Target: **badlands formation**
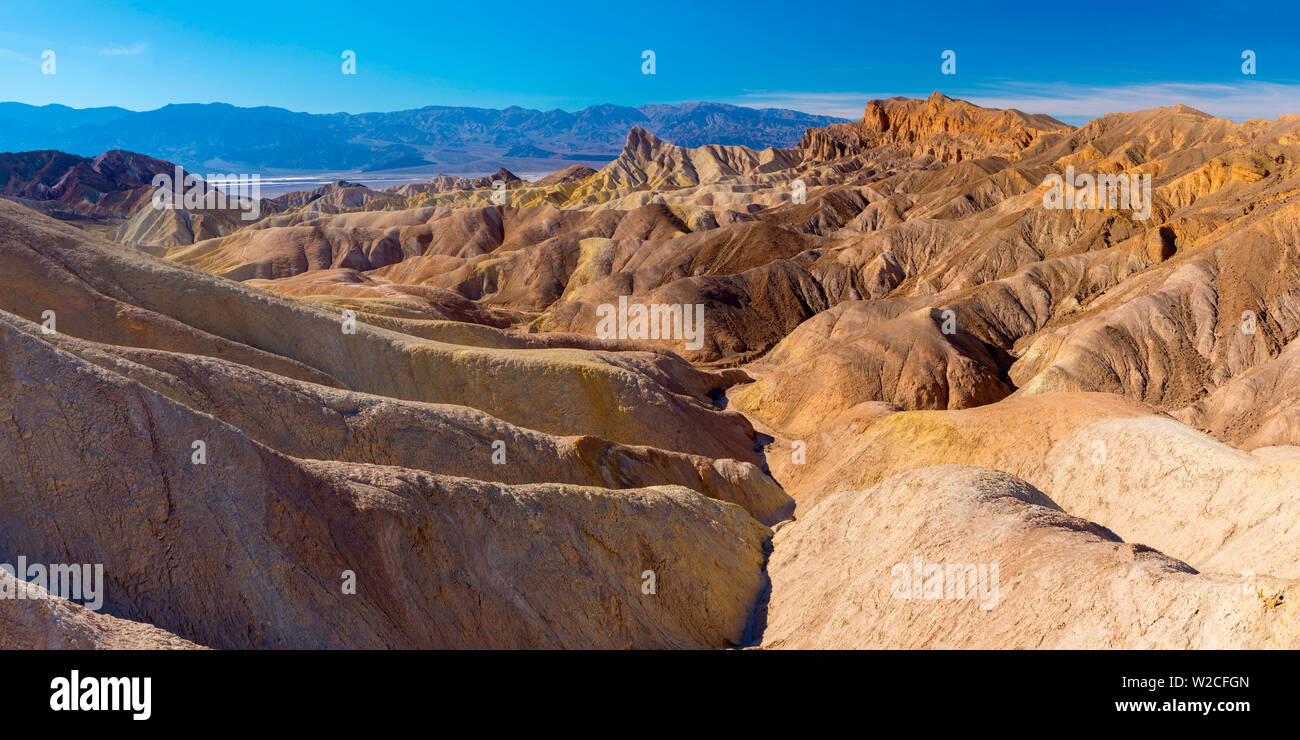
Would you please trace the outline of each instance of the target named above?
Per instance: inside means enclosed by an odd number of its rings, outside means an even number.
[[[860,121],[809,129],[795,148],[678,147],[635,127],[620,157],[598,171],[576,166],[530,184],[506,172],[378,191],[344,183],[262,202],[258,220],[151,208],[147,175],[171,165],[124,152],[62,163],[50,152],[20,155],[0,201],[0,559],[104,565],[102,610],[59,597],[0,599],[0,647],[305,648],[1252,648],[1300,646],[1300,294],[1300,116],[1235,123],[1180,106],[1104,116],[1076,129],[1043,115],[981,108],[940,96],[870,101]],[[1150,198],[1138,207],[1047,207],[1052,174],[1149,176]],[[607,331],[613,306],[703,307],[698,333]],[[0,591],[39,588],[0,577]]]

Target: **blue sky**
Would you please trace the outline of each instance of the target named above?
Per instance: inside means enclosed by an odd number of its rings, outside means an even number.
[[[573,109],[600,103],[625,104],[710,100],[858,117],[866,99],[896,95],[924,96],[935,89],[985,105],[1009,106],[1077,122],[1102,114],[1181,102],[1236,119],[1300,112],[1300,2],[1152,3],[1140,8],[1124,3],[1025,3],[991,9],[983,3],[855,2],[602,1],[368,2],[61,2],[49,0],[0,6],[0,100],[81,107],[115,105],[141,110],[176,102],[227,102],[242,106],[271,105],[311,112],[397,110],[431,104]],[[940,54],[949,48],[957,53],[957,75],[942,76]],[[357,75],[342,75],[340,54],[349,48],[357,54]],[[1241,53],[1248,48],[1257,54],[1257,75],[1243,76]],[[41,55],[45,49],[56,51],[56,75],[41,74]],[[642,75],[642,50],[656,53],[656,75]]]

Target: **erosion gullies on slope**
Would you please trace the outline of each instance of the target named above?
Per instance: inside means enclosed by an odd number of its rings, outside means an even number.
[[[1186,408],[1174,412],[1175,417],[1195,428],[1202,429],[1232,444],[1248,450],[1280,444],[1289,444],[1300,437],[1300,397],[1300,378],[1296,374],[1296,362],[1300,352],[1300,344],[1290,343],[1281,353],[1237,376]]]
[[[1288,245],[1295,244],[1300,201],[1260,206],[1249,226],[1232,223],[1208,235],[1199,246],[1136,277],[1094,304],[1092,310],[1073,321],[1034,337],[1012,374],[1026,386],[1120,392],[1174,410],[1191,403],[1240,374],[1273,358],[1300,332],[1300,305],[1292,288],[1298,266]],[[1124,346],[1103,340],[1107,335],[1128,337]]]
[[[7,505],[27,522],[72,512],[76,495],[104,496],[121,516],[77,520],[75,537],[13,524],[8,542],[49,556],[84,556],[102,546],[132,579],[109,612],[209,646],[722,647],[746,641],[772,647],[1278,647],[1297,645],[1294,593],[1300,430],[1292,412],[1300,225],[1300,117],[1237,124],[1180,106],[1106,116],[1076,130],[1045,116],[986,109],[940,96],[868,102],[862,121],[810,130],[794,148],[683,147],[636,129],[609,166],[508,186],[504,204],[493,188],[445,180],[381,198],[345,185],[279,204],[259,222],[152,258],[0,201],[0,302],[13,409],[3,440],[28,461],[8,467]],[[294,606],[222,584],[224,598],[241,600],[206,623],[172,579],[138,570],[152,557],[193,559],[205,585],[232,556],[243,577],[267,567]],[[998,566],[1003,579],[996,607],[958,599],[895,595],[894,565],[921,562]],[[1095,208],[1049,208],[1047,177],[1069,173],[1150,176],[1150,198]],[[698,344],[670,325],[657,339],[599,328],[609,308],[625,304],[703,310]],[[166,542],[199,531],[196,542],[130,559],[110,539],[141,530]],[[196,427],[206,436],[214,478],[189,463]],[[339,602],[341,571],[355,571],[363,598]],[[112,447],[120,467],[93,470],[88,460]],[[74,403],[84,393],[102,407],[92,423]],[[42,310],[55,310],[60,334],[41,332]],[[59,450],[24,435],[48,428]],[[68,440],[105,436],[83,454]],[[87,430],[102,421],[134,433]]]
[[[589,181],[596,193],[628,192],[668,199],[674,232],[631,234],[623,226],[633,214],[650,212],[622,199],[603,227],[545,216],[552,229],[504,228],[515,236],[458,234],[453,244],[474,246],[479,255],[450,254],[418,235],[396,263],[374,270],[386,281],[434,285],[503,310],[526,312],[515,319],[541,329],[594,333],[597,308],[627,294],[632,303],[698,303],[705,306],[708,330],[704,348],[670,340],[657,343],[693,360],[734,364],[762,355],[803,320],[843,300],[949,294],[1016,277],[1017,273],[1088,253],[1096,257],[1069,267],[1071,283],[1051,285],[1053,302],[1022,327],[997,325],[1019,306],[985,294],[978,313],[961,318],[981,340],[1004,353],[1051,322],[1061,326],[1084,316],[1083,305],[1129,276],[1186,252],[1197,253],[1205,240],[1240,216],[1244,197],[1262,200],[1284,220],[1293,219],[1284,197],[1292,176],[1286,153],[1296,126],[1286,120],[1246,127],[1178,108],[1119,115],[1080,130],[1014,112],[988,111],[936,95],[925,101],[878,101],[864,121],[834,130],[857,143],[837,149],[800,148],[800,159],[762,170],[751,153],[718,147],[687,151],[634,131],[621,158]],[[1122,164],[1135,172],[1155,172],[1152,218],[1144,222],[1123,211],[1053,211],[1042,208],[1042,177],[1069,167],[1111,172]],[[351,223],[317,269],[379,254],[382,262],[396,258],[393,236],[352,238]],[[1142,398],[1141,358],[1128,359],[1117,369],[1110,360],[1082,370],[1089,377],[1114,373]],[[814,182],[832,166],[839,169],[836,182],[810,190],[807,203],[793,203],[790,183],[799,178]],[[512,205],[482,210],[525,225],[536,218],[533,206]],[[1180,399],[1161,404],[1168,407],[1200,392],[1190,374]],[[690,181],[656,184],[649,170]],[[1150,143],[1168,133],[1183,149]],[[723,187],[748,206],[719,199]],[[732,163],[710,168],[692,162],[700,159]],[[307,263],[280,259],[291,272]],[[582,243],[592,237],[611,239],[596,246]],[[948,160],[934,151],[962,151]],[[962,301],[948,307],[963,314]]]
[[[740,505],[756,519],[770,524],[787,517],[794,502],[754,464],[730,459],[713,459],[642,446],[632,447],[589,436],[557,437],[507,423],[475,409],[448,404],[417,403],[334,389],[208,357],[98,344],[54,334],[48,341],[67,352],[136,381],[197,412],[208,413],[243,430],[250,438],[292,456],[386,465],[515,484],[543,481],[612,488],[630,488],[658,485],[680,485],[716,499]]]
[[[1263,450],[1253,454],[1237,450],[1134,401],[1108,393],[1017,395],[994,404],[958,411],[896,411],[863,404],[801,437],[782,437],[767,453],[774,475],[797,501],[800,517],[840,490],[864,490],[890,476],[918,467],[956,463],[1004,471],[1034,485],[1069,513],[1103,524],[1125,541],[1151,546],[1201,571],[1231,576],[1250,571],[1300,579],[1293,552],[1300,544],[1293,526],[1300,514],[1292,493],[1300,483],[1300,457]],[[794,442],[799,440],[802,457],[793,456]]]
[[[38,221],[11,205],[0,204],[0,213],[12,212],[0,250],[7,274],[28,275],[23,288],[0,299],[0,307],[37,321],[46,306],[64,315],[63,331],[86,339],[219,356],[226,354],[253,366],[311,381],[329,380],[353,390],[376,393],[400,399],[473,406],[507,421],[552,434],[590,434],[629,444],[646,444],[684,452],[758,462],[752,429],[741,415],[715,409],[701,390],[704,373],[659,355],[616,356],[570,348],[503,350],[425,340],[359,322],[350,326],[341,315],[100,243],[67,225]],[[647,377],[648,373],[677,378],[672,390]],[[118,319],[126,311],[133,321]]]
[[[907,311],[907,302],[900,301],[880,312],[879,306],[861,302],[843,303],[802,324],[753,370],[763,373],[756,383],[741,388],[736,396],[737,407],[789,434],[804,435],[823,427],[842,411],[867,402],[881,402],[905,409],[961,409],[995,402],[1012,392],[1003,379],[1004,370],[988,347],[970,334],[957,330],[955,316],[928,307]],[[945,323],[949,323],[952,333],[945,333]]]
[[[204,388],[202,378],[149,377],[148,368],[73,338],[59,341],[105,363],[99,366],[48,344],[38,326],[6,314],[0,330],[3,444],[0,549],[39,561],[104,563],[107,614],[153,624],[199,644],[235,648],[350,646],[354,648],[626,648],[723,646],[740,642],[760,585],[766,529],[742,509],[671,484],[618,490],[552,482],[509,484],[371,464],[300,459],[271,449],[237,427],[146,387],[123,372],[162,384],[176,397],[194,397]],[[573,469],[584,454],[595,477],[666,479],[694,474],[697,485],[717,491],[756,482],[758,470],[642,450],[613,450],[581,437],[547,463],[545,447],[500,423],[469,414],[462,433],[484,428],[522,446],[505,448],[545,481],[547,466]],[[208,409],[251,425],[267,425],[263,414],[232,412],[230,397]],[[269,425],[268,440],[304,445],[303,433]],[[122,354],[185,365],[196,358],[123,349]],[[426,408],[407,408],[417,429],[445,423]],[[365,422],[357,420],[353,456],[368,458]],[[652,594],[641,593],[647,570],[665,585]],[[455,469],[456,463],[423,459],[422,467]],[[290,382],[289,393],[329,390]],[[398,459],[420,456],[410,447],[390,453]],[[394,424],[394,414],[373,410],[384,424]],[[355,595],[342,587],[351,576],[357,585]],[[215,377],[239,368],[208,368]],[[304,402],[275,411],[304,411]],[[212,394],[227,390],[213,377]],[[284,423],[308,425],[310,416]]]
[[[67,217],[123,217],[132,213],[150,198],[152,178],[159,174],[174,175],[174,167],[170,163],[132,152],[113,150],[92,158],[48,150],[0,154],[0,174],[4,174],[4,185],[0,189],[0,196],[20,202],[47,213]]]

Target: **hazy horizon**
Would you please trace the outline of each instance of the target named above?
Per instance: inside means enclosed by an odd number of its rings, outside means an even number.
[[[822,11],[835,19],[812,34],[788,34],[789,23],[807,17],[787,5],[763,0],[743,14],[695,2],[667,3],[654,9],[604,7],[572,1],[541,8],[513,0],[494,4],[489,32],[482,14],[456,15],[418,4],[393,3],[381,10],[326,0],[309,16],[293,8],[240,4],[153,11],[147,8],[105,8],[81,1],[52,4],[63,19],[55,36],[46,22],[51,5],[0,9],[0,99],[35,105],[55,103],[77,108],[116,106],[139,111],[181,102],[223,102],[242,107],[270,106],[311,113],[387,112],[432,106],[574,110],[607,103],[626,106],[703,101],[857,118],[865,100],[888,96],[924,97],[934,90],[984,106],[1044,113],[1074,124],[1105,114],[1181,103],[1232,120],[1300,113],[1300,55],[1286,39],[1300,12],[1284,3],[1096,8],[1096,14],[1162,32],[1136,41],[1131,34],[1096,34],[1070,9],[1032,6],[1034,13],[1016,13],[1016,24],[980,8],[943,7],[918,25],[911,8],[831,2]],[[55,52],[58,74],[41,74],[45,51]],[[242,9],[259,17],[257,25],[228,23]],[[389,18],[397,16],[414,32],[395,36]],[[642,74],[645,51],[654,52],[654,74]],[[1254,74],[1242,74],[1245,51],[1254,52]],[[355,74],[341,74],[344,53],[351,51]],[[955,64],[943,73],[941,55],[952,50]],[[755,47],[780,51],[756,58]]]

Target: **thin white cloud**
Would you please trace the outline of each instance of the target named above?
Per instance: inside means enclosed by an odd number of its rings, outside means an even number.
[[[99,55],[110,56],[132,56],[137,55],[145,51],[147,47],[144,43],[138,43],[128,47],[114,46],[103,48],[98,51]]]
[[[1118,87],[1042,86],[1014,85],[1000,92],[968,96],[971,102],[988,107],[1017,108],[1031,112],[1044,112],[1057,117],[1078,117],[1090,119],[1109,113],[1122,112],[1181,104],[1218,116],[1240,121],[1252,118],[1274,119],[1285,114],[1300,114],[1300,85],[1267,82],[1244,79],[1239,83],[1152,83]]]
[[[833,93],[770,92],[744,94],[733,98],[719,100],[722,102],[757,108],[785,108],[813,114],[833,116],[850,119],[860,119],[864,112],[865,104],[868,100],[892,97],[901,93],[875,93],[857,92]]]
[[[0,48],[0,58],[4,58],[13,59],[31,65],[40,66],[41,62],[37,59],[6,48]]]
[[[1072,123],[1080,123],[1109,113],[1124,112],[1181,104],[1218,116],[1240,121],[1252,118],[1274,119],[1285,114],[1300,114],[1300,84],[1283,84],[1246,79],[1239,83],[1152,83],[1121,86],[1087,86],[1063,84],[1010,83],[1000,88],[963,93],[959,91],[944,93],[985,107],[1014,108],[1030,113],[1044,113]],[[742,95],[725,102],[754,107],[784,107],[812,113],[856,119],[861,117],[866,100],[896,96],[925,97],[932,91],[900,91],[889,93],[849,92],[839,93],[767,92]]]

